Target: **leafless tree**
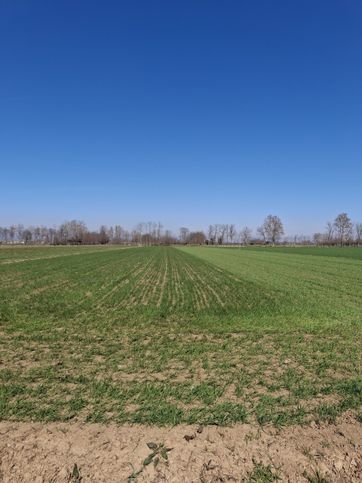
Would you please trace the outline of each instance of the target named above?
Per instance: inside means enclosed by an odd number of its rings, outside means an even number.
[[[16,227],[15,225],[11,225],[9,229],[9,236],[11,243],[13,243],[15,238],[16,232]]]
[[[350,241],[352,234],[353,225],[350,219],[347,214],[348,213],[340,213],[336,218],[334,222],[334,226],[336,230],[338,240],[341,246]]]
[[[189,243],[192,244],[196,244],[201,245],[205,243],[206,239],[206,237],[204,233],[200,231],[196,231],[198,232],[191,232],[189,235]]]
[[[32,238],[32,233],[29,229],[25,229],[23,232],[23,239],[25,244],[29,244],[31,242]]]
[[[299,235],[297,235],[297,243],[300,245],[310,245],[312,243],[309,236],[308,236],[301,234]]]
[[[357,246],[361,246],[360,245],[362,241],[362,224],[361,222],[357,222],[355,225],[356,241]]]
[[[5,227],[4,227],[3,231],[4,241],[7,243],[9,239],[9,228]]]
[[[67,221],[62,224],[59,228],[59,235],[61,243],[78,244],[82,244],[84,235],[88,230],[84,221],[72,220],[71,221]],[[34,231],[35,231],[35,238],[37,242],[39,239],[43,238],[42,229],[37,227]]]
[[[139,222],[134,231],[135,238],[134,236],[134,241],[140,244],[143,232],[143,228],[144,224]]]
[[[327,222],[326,226],[326,230],[325,239],[327,244],[330,245],[333,243],[334,229],[334,224],[331,222]]]
[[[54,244],[56,239],[57,232],[56,228],[53,227],[48,229],[48,236],[49,242],[50,244]]]
[[[218,244],[221,245],[224,243],[224,240],[227,233],[227,225],[225,224],[219,224],[218,226],[217,224],[218,230]]]
[[[99,243],[102,244],[107,244],[109,241],[109,236],[107,227],[104,225],[102,225],[99,230]]]
[[[217,243],[218,227],[218,225],[211,225],[209,226],[208,235],[211,246]]]
[[[252,234],[252,230],[248,227],[247,226],[243,227],[240,233],[240,238],[243,245],[247,245],[250,243]]]
[[[264,243],[266,243],[267,239],[267,236],[263,225],[259,226],[256,230],[258,234],[263,242]]]
[[[168,245],[175,243],[176,240],[175,239],[170,230],[165,230],[165,231],[162,242],[163,244]]]
[[[314,233],[313,238],[314,244],[318,246],[321,245],[322,245],[323,241],[323,234],[319,233]]]
[[[188,228],[184,227],[181,227],[179,231],[179,236],[181,243],[185,244],[189,241],[188,240],[190,232]]]
[[[231,244],[232,244],[235,238],[237,232],[234,224],[230,224],[228,227],[228,237]]]
[[[227,245],[229,242],[229,224],[225,224],[223,225],[224,227],[224,240]]]
[[[284,228],[281,220],[278,216],[272,215],[268,215],[264,221],[262,227],[268,241],[270,241],[273,245],[278,242],[284,233]]]
[[[114,236],[113,243],[119,244],[122,243],[123,233],[123,229],[121,225],[115,225],[114,230]]]
[[[24,243],[24,230],[25,230],[24,226],[20,225],[18,225],[16,234],[15,238],[15,242],[18,243]],[[1,243],[1,235],[0,237],[0,245]],[[1,233],[1,229],[0,227],[0,231]],[[18,228],[19,226],[19,230]]]
[[[162,226],[161,222],[158,222],[157,225],[157,236],[156,234],[158,242],[161,240],[162,234],[163,224]]]

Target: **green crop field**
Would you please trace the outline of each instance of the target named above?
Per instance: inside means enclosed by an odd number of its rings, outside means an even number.
[[[289,246],[273,247],[262,247],[258,246],[254,247],[251,246],[246,248],[248,250],[267,251],[275,253],[283,253],[307,255],[311,255],[333,257],[352,258],[362,260],[362,247],[357,249],[354,247],[323,247],[299,246],[293,247]]]
[[[239,421],[257,421],[261,424],[287,425],[315,420],[334,420],[336,416],[348,410],[361,419],[362,387],[361,371],[362,323],[362,249],[270,248],[147,247],[143,248],[121,248],[113,247],[24,247],[0,248],[0,419],[9,420],[123,422],[156,424],[199,423],[224,425]]]

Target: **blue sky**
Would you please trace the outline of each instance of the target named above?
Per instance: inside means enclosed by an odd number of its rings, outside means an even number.
[[[0,225],[14,223],[54,225],[70,218],[83,219],[90,226],[120,223],[130,228],[140,221],[159,220],[175,231],[180,226],[205,229],[209,223],[232,223],[256,227],[269,212],[281,216],[290,234],[323,230],[326,221],[346,210],[355,221],[362,219],[362,3],[358,0],[252,1],[74,1],[0,0],[0,180]]]

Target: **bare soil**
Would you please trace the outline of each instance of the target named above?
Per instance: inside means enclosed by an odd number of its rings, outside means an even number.
[[[163,428],[148,426],[125,426],[71,423],[34,423],[0,422],[0,482],[98,482],[127,482],[129,477],[138,473],[137,477],[128,481],[147,482],[205,482],[248,481],[258,468],[266,468],[285,482],[307,482],[318,476],[330,482],[362,482],[362,425],[351,413],[342,417],[334,424],[326,424],[289,427],[279,430],[275,428],[241,424],[230,427],[216,427],[179,426]],[[151,442],[169,449],[166,461],[159,452],[144,466],[143,461],[153,452],[146,444]],[[250,481],[272,481],[254,479]]]

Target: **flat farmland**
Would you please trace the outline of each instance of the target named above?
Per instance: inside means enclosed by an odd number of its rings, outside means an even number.
[[[285,253],[279,250],[156,247],[119,249],[115,248],[97,249],[73,247],[1,250],[1,393],[0,414],[3,419],[69,420],[74,417],[96,422],[110,420],[162,424],[197,422],[225,424],[255,418],[261,423],[289,424],[317,418],[332,419],[346,409],[358,409],[361,402],[361,372],[362,260],[338,256],[324,256]]]
[[[309,424],[331,424],[345,414],[360,426],[362,397],[361,358],[362,336],[362,249],[262,249],[191,247],[156,247],[124,248],[112,247],[82,247],[0,248],[0,418],[7,424],[18,422],[58,423],[139,424],[167,427],[174,425],[228,426],[241,423],[278,428]]]

